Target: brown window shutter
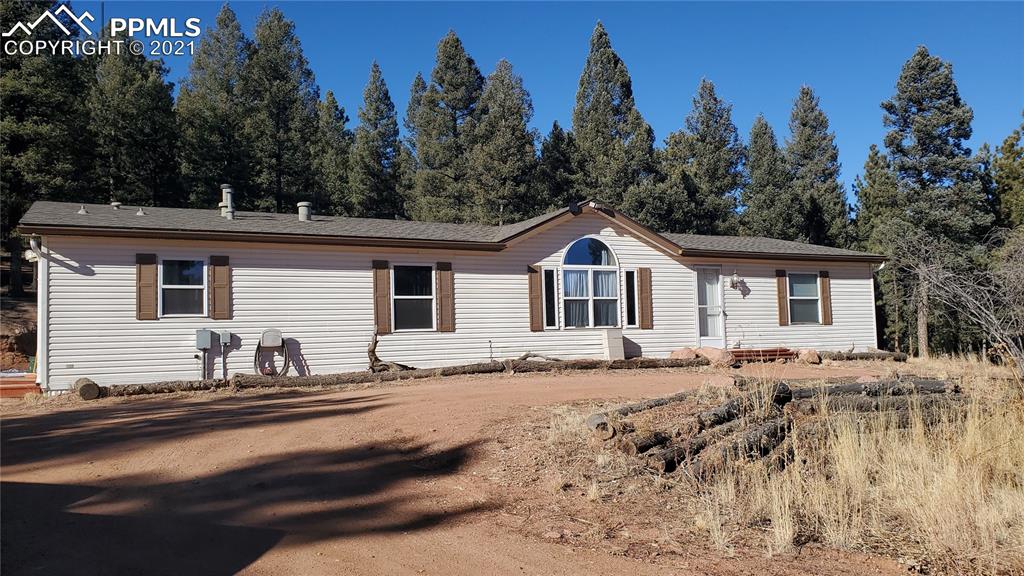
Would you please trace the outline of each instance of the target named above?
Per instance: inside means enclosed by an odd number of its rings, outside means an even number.
[[[652,285],[652,273],[650,268],[637,268],[637,291],[639,314],[639,327],[642,329],[653,329],[653,308]]]
[[[542,276],[541,271],[538,267],[528,266],[529,308],[529,312],[530,330],[535,332],[544,330],[543,313],[543,301]]]
[[[211,319],[231,319],[231,273],[228,256],[209,256],[209,299],[208,314]]]
[[[819,283],[822,314],[822,325],[833,325],[830,283],[829,271],[819,271]]]
[[[789,325],[788,291],[786,270],[776,270],[777,288],[778,312],[778,319],[780,327]]]
[[[391,283],[389,264],[387,260],[374,260],[372,264],[373,272],[373,290],[375,333],[380,334],[387,334],[391,332],[391,299],[390,295]]]
[[[442,332],[455,332],[454,276],[451,262],[437,262],[436,267],[437,317],[437,331]]]
[[[158,320],[158,269],[157,256],[153,254],[136,254],[136,314],[137,320]]]

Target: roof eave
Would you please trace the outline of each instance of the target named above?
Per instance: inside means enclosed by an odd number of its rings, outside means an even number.
[[[368,247],[422,248],[449,249],[498,252],[504,249],[505,244],[500,242],[487,242],[444,240],[385,238],[316,235],[261,233],[197,231],[174,229],[162,230],[98,227],[54,226],[46,225],[20,224],[17,229],[22,235],[52,235],[131,238],[175,239],[298,244],[311,244]]]
[[[740,259],[779,260],[814,261],[823,262],[853,262],[882,263],[888,259],[884,256],[873,254],[853,254],[843,255],[809,254],[778,253],[766,252],[740,252],[713,250],[690,250],[683,248],[681,257],[702,257]]]

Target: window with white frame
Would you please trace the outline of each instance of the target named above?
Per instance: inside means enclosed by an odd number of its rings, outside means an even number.
[[[160,270],[160,288],[161,316],[203,316],[206,312],[206,283],[205,264],[203,260],[162,260]]]
[[[434,283],[432,266],[393,266],[393,314],[395,330],[435,330]]]
[[[820,324],[820,301],[818,275],[813,273],[789,273],[788,277],[790,324]]]
[[[563,259],[562,282],[563,309],[564,325],[572,328],[595,327],[614,327],[619,325],[618,300],[618,271],[616,259],[610,250],[602,241],[588,237],[576,241],[567,249]]]

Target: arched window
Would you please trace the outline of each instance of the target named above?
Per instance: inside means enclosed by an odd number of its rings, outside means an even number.
[[[587,237],[575,241],[566,251],[563,258],[562,285],[563,317],[565,326],[577,328],[590,327],[614,327],[619,325],[618,289],[619,285],[617,261],[614,255],[607,245],[595,238]]]

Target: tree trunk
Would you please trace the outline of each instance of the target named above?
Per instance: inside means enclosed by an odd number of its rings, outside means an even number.
[[[11,236],[6,243],[10,254],[9,296],[22,296],[24,292],[22,270],[22,246],[20,237],[16,236]]]
[[[926,279],[921,275],[919,275],[917,317],[917,329],[918,349],[919,357],[925,359],[929,358],[928,325],[929,308],[928,295],[928,284]]]

